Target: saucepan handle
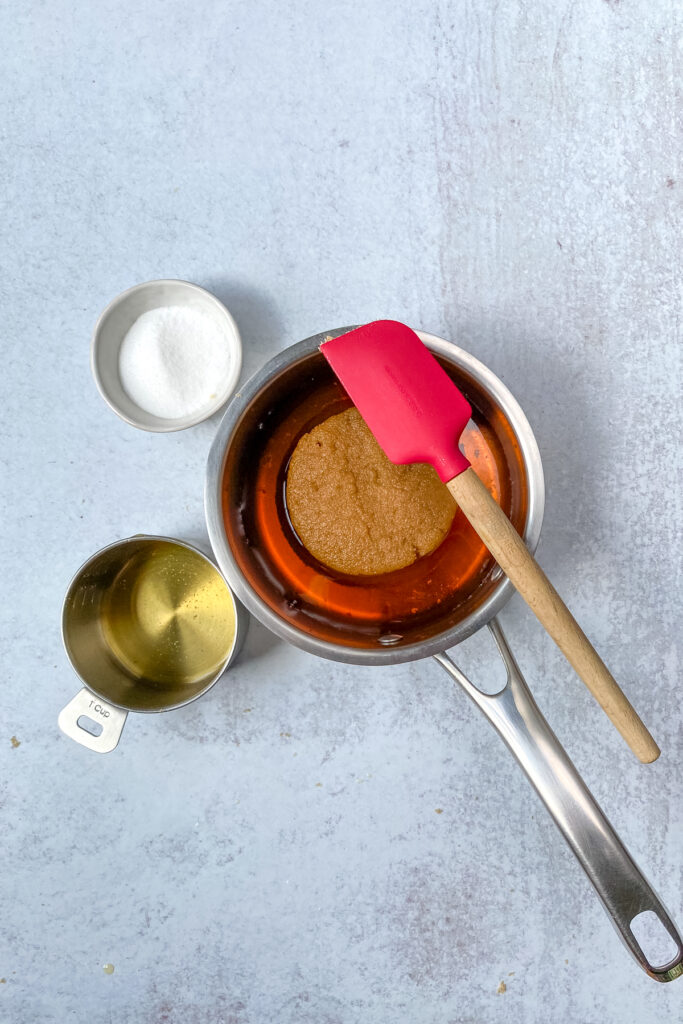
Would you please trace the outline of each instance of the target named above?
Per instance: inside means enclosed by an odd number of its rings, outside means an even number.
[[[85,687],[63,708],[58,717],[58,724],[63,733],[75,741],[90,749],[99,753],[111,752],[118,744],[127,716],[127,712],[103,701]]]
[[[683,941],[665,908],[621,841],[590,792],[537,706],[497,622],[493,620],[490,627],[507,670],[507,682],[503,690],[493,695],[484,693],[473,685],[445,652],[435,656],[444,669],[458,682],[496,728],[520,764],[589,878],[622,939],[636,961],[650,977],[663,982],[670,981],[683,974]],[[653,963],[642,948],[632,929],[633,919],[644,912],[652,912],[675,945],[675,954],[663,964]]]

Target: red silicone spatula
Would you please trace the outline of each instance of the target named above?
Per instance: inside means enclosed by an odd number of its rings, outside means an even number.
[[[458,448],[459,438],[471,415],[470,405],[413,330],[395,321],[377,321],[325,342],[320,349],[389,459],[396,464],[423,462],[432,464],[483,542],[639,759],[645,763],[654,761],[661,751],[560,597],[496,501],[492,497]]]

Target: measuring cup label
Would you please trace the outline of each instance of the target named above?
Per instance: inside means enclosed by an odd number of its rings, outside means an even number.
[[[103,717],[106,718],[110,717],[110,711],[104,707],[99,703],[95,701],[91,700],[89,704],[89,708]]]

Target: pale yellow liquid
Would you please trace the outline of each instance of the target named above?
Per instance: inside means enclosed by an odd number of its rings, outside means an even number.
[[[129,559],[113,580],[103,600],[101,619],[103,635],[112,655],[124,670],[140,680],[166,687],[184,687],[216,674],[228,658],[233,646],[236,626],[233,599],[219,572],[199,554],[181,546],[164,541],[149,543]]]

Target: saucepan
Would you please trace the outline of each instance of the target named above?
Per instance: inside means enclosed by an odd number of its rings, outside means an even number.
[[[583,868],[628,950],[650,977],[667,982],[683,973],[683,942],[671,918],[601,810],[537,706],[495,617],[514,591],[459,512],[448,536],[439,549],[408,567],[382,577],[349,577],[326,570],[303,549],[288,519],[285,498],[287,462],[299,437],[320,421],[351,404],[318,350],[323,341],[352,329],[348,327],[321,333],[284,350],[257,372],[232,399],[221,422],[208,459],[205,498],[208,531],[217,563],[235,594],[254,616],[281,638],[317,656],[353,664],[390,665],[433,656],[484,713],[515,756]],[[544,507],[544,480],[539,450],[529,424],[517,401],[491,370],[455,344],[423,332],[418,332],[472,404],[473,418],[463,437],[466,455],[533,551],[540,536]],[[484,626],[490,629],[507,671],[507,684],[495,694],[485,693],[462,673],[448,651]],[[655,921],[668,945],[665,954],[654,955],[634,920],[643,914]]]

